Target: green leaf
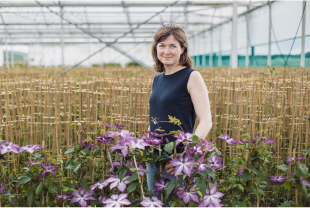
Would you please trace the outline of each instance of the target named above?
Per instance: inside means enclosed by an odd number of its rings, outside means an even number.
[[[305,176],[308,174],[308,168],[303,164],[298,162],[297,165],[298,169],[300,170],[302,175]]]
[[[45,185],[45,187],[50,188],[52,185],[51,177],[50,179],[49,176],[46,180]]]
[[[198,173],[204,177],[205,180],[208,175],[209,175],[213,178],[215,178],[215,174],[214,170],[210,168],[205,168],[207,169],[203,172],[200,172]]]
[[[279,206],[282,207],[291,207],[291,202],[286,201],[286,202],[283,203]]]
[[[122,169],[119,174],[119,178],[121,182],[125,176],[127,172],[127,170],[126,169]]]
[[[136,188],[136,183],[132,183],[127,187],[126,192],[129,193],[133,192]]]
[[[39,170],[42,170],[42,166],[38,164],[34,164],[34,167]]]
[[[65,167],[69,165],[73,165],[72,164],[74,160],[73,156],[72,158],[71,158],[65,163]]]
[[[197,184],[197,188],[199,188],[199,189],[202,194],[202,199],[205,195],[206,191],[206,184],[205,179],[201,178],[200,177],[197,181],[196,186]]]
[[[57,189],[57,188],[58,187],[54,186],[50,188],[48,188],[48,189],[51,194],[58,194]]]
[[[75,153],[75,152],[74,148],[68,150],[63,154],[68,155],[66,154],[71,154]]]
[[[308,150],[304,153],[302,154],[306,156],[307,155],[310,153],[310,148],[308,148]]]
[[[86,181],[87,180],[82,179],[81,182],[82,187],[89,193],[90,193],[90,190]]]
[[[46,203],[48,204],[50,199],[49,192],[47,192],[46,195]]]
[[[36,189],[36,195],[42,194],[41,193],[42,191],[44,186],[42,182],[41,182]]]
[[[284,164],[282,165],[277,166],[277,168],[285,172],[287,172],[288,168],[288,166]]]
[[[238,207],[247,207],[246,203],[243,199],[243,201],[239,202]]]
[[[175,181],[173,180],[171,180],[167,186],[167,188],[165,192],[165,200],[167,200],[167,199],[171,193],[175,186]]]
[[[289,182],[288,180],[284,182],[284,186],[286,187],[289,192],[290,192],[291,186],[292,185],[291,182]]]
[[[31,178],[25,175],[23,175],[19,177],[18,180],[19,184],[17,185],[22,185],[27,183],[32,180],[31,179]]]
[[[65,167],[65,168],[69,170],[73,170],[78,166],[74,165],[71,165],[71,164]]]
[[[227,166],[231,166],[235,165],[235,162],[231,161],[227,164]]]
[[[56,170],[56,172],[60,175],[64,176],[64,172],[61,170],[62,169],[58,167]]]
[[[82,159],[80,158],[75,158],[73,161],[73,162],[78,164],[82,162]]]
[[[175,142],[171,142],[167,144],[166,144],[164,148],[165,151],[171,154],[172,154],[173,148],[174,150]]]
[[[73,171],[75,173],[78,171],[81,165],[80,163]]]
[[[30,208],[32,204],[34,199],[34,194],[32,189],[31,189],[27,198],[27,203],[29,206]]]
[[[80,153],[82,153],[84,155],[89,156],[90,154],[90,152],[89,147],[87,147],[83,149]]]
[[[261,189],[258,189],[258,191],[261,195],[266,196],[265,192]]]
[[[138,173],[136,172],[134,173],[128,178],[126,180],[130,181],[134,181],[138,179]]]
[[[259,193],[257,189],[254,188],[252,189],[255,194],[255,196],[258,196]]]
[[[198,142],[199,141],[199,137],[197,135],[193,134],[192,137],[192,138],[194,142]]]
[[[256,176],[264,180],[265,179],[265,175],[263,171],[261,169],[257,169],[256,175],[258,175]]]
[[[243,180],[245,182],[249,180],[251,177],[252,175],[253,174],[248,171],[250,170],[245,169],[242,174]]]
[[[238,184],[238,186],[240,189],[240,191],[241,189],[243,193],[244,191],[244,187],[240,184]]]
[[[303,192],[304,192],[305,195],[307,195],[307,189],[304,183],[301,183],[301,187]]]
[[[80,150],[81,146],[80,144],[78,145],[74,148],[74,151],[77,152]]]
[[[36,153],[35,156],[36,159],[40,159],[45,155],[41,153],[40,153]]]
[[[96,157],[100,152],[100,147],[97,147],[93,152],[93,157]]]

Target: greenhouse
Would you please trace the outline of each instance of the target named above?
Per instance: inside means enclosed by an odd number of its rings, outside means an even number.
[[[310,1],[223,0],[219,1],[203,0],[163,0],[159,1],[103,0],[92,1],[2,0],[0,6],[0,207],[231,207],[310,207],[310,199]]]

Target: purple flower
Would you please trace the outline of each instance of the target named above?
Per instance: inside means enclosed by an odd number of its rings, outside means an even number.
[[[82,140],[81,143],[81,148],[83,149],[87,147],[89,147],[89,150],[92,151],[94,146],[96,146],[96,144],[91,142],[92,141],[88,141]]]
[[[8,193],[8,192],[4,190],[4,184],[2,181],[0,184],[0,192],[1,194]]]
[[[267,136],[265,139],[265,144],[271,144],[277,142],[274,140],[269,140]]]
[[[119,149],[120,149],[123,156],[125,157],[128,153],[128,146],[126,144],[122,143],[119,143],[115,145],[110,148],[112,151]]]
[[[220,205],[221,200],[220,199],[224,194],[220,192],[218,192],[217,188],[218,184],[216,183],[215,182],[211,188],[212,189],[206,189],[206,194],[202,200],[202,201],[199,205],[199,207],[221,207],[221,203]]]
[[[241,176],[242,176],[244,169],[242,169],[238,171],[238,175]]]
[[[290,172],[291,176],[294,177],[295,177],[295,173],[294,172]]]
[[[208,167],[214,170],[217,169],[219,169],[223,167],[222,160],[224,160],[220,157],[216,157],[218,156],[215,154],[212,155],[212,156],[207,159],[207,161],[211,164],[208,164]]]
[[[111,175],[106,181],[107,183],[111,183],[110,186],[110,190],[114,188],[115,187],[117,187],[119,191],[124,192],[128,184],[132,182],[125,179],[129,178],[129,176],[125,176],[121,182],[118,175]]]
[[[233,142],[234,144],[235,140],[228,135],[226,134],[222,135],[224,136],[220,136],[217,138],[227,142],[229,146],[231,146]]]
[[[57,173],[55,171],[57,168],[57,166],[52,166],[54,167],[50,166],[53,164],[50,162],[49,161],[48,165],[41,164],[43,165],[41,166],[45,169],[44,170],[42,174],[43,178],[48,172],[51,173]]]
[[[242,141],[238,141],[234,140],[233,143],[239,144],[243,144],[243,142]]]
[[[310,188],[310,182],[307,181],[302,178],[304,177],[301,177],[300,180],[303,184],[304,182],[304,185]]]
[[[281,184],[287,179],[285,176],[271,176],[270,179],[271,182],[277,182]]]
[[[196,189],[196,183],[194,183],[189,187],[191,188],[186,189],[177,195],[180,195],[186,205],[190,200],[192,200],[198,203],[199,201],[199,200]]]
[[[75,191],[72,193],[73,197],[70,202],[71,203],[78,202],[82,207],[86,207],[87,205],[87,201],[90,200],[97,200],[91,195],[95,192],[93,191],[91,189],[89,194],[81,185],[78,189],[78,191]]]
[[[144,139],[145,143],[149,145],[158,145],[162,143],[163,143],[162,139],[155,139],[157,138],[153,139],[151,138],[146,136],[144,133],[141,138]]]
[[[158,198],[153,196],[154,197],[149,198],[151,197],[144,197],[146,198],[139,203],[144,207],[162,207],[163,205],[163,204]]]
[[[174,175],[176,176],[180,173],[183,172],[189,177],[191,176],[191,172],[192,172],[191,168],[194,167],[195,161],[195,159],[187,153],[185,153],[181,158],[180,156],[176,159],[170,160],[170,164],[175,167]]]
[[[103,204],[106,204],[105,207],[121,207],[121,205],[129,205],[132,203],[127,199],[128,195],[127,193],[121,193],[120,195],[114,194],[109,197],[111,198],[109,198],[104,201],[103,200]]]
[[[106,199],[106,196],[104,196],[100,195],[99,198],[99,202],[103,203]]]
[[[42,149],[41,145],[36,144],[34,145],[27,145],[23,147],[22,146],[19,150],[19,153],[27,151],[26,152],[32,153],[36,150]]]
[[[108,131],[106,132],[107,136],[115,138],[113,137],[117,136],[124,138],[127,138],[132,137],[135,135],[131,133],[130,134],[129,130],[125,130],[123,129],[121,130],[116,132],[112,131]]]
[[[103,180],[105,181],[100,181],[90,186],[90,190],[94,190],[94,189],[98,188],[102,190],[104,187],[108,186],[109,182],[106,181],[108,180]]]
[[[295,160],[297,163],[297,161],[301,161],[307,157],[293,158],[295,157],[288,157],[287,162],[288,165],[289,163]]]
[[[109,125],[106,125],[107,128],[114,127],[119,129],[120,130],[121,130],[123,126],[118,124],[113,124],[109,122],[108,121]]]
[[[113,138],[108,136],[102,135],[101,135],[98,137],[95,138],[99,141],[98,142],[105,144],[109,144],[114,143],[116,142],[111,139]]]
[[[197,161],[198,169],[200,172],[205,172],[205,171],[208,166],[209,165],[202,163],[205,162],[204,158],[202,157]]]
[[[27,165],[32,166],[34,166],[34,164],[38,164],[42,166],[42,165],[41,161],[29,161],[28,160]]]
[[[204,153],[203,154],[202,149],[200,145],[201,144],[196,144],[194,147],[190,146],[189,152],[190,154],[194,154],[203,155]]]
[[[149,146],[148,145],[143,139],[132,139],[134,140],[130,140],[131,152],[135,149],[141,149],[145,150],[145,146]]]
[[[147,131],[148,134],[156,137],[162,137],[165,135],[163,134],[159,134],[155,132]]]
[[[161,178],[159,182],[154,182],[153,184],[155,188],[154,190],[157,195],[160,191],[165,191],[167,188],[166,187],[170,181],[168,180],[163,179],[165,178]]]
[[[179,134],[177,135],[173,135],[173,137],[177,138],[176,141],[176,146],[178,146],[181,142],[185,142],[186,141],[191,142],[193,141],[192,137],[192,133],[184,133],[183,131],[179,131]]]
[[[20,148],[20,146],[11,142],[4,142],[0,143],[0,152],[2,155],[6,153],[12,152],[19,153],[19,152],[17,148]]]
[[[202,139],[200,139],[201,142],[203,146],[203,150],[206,151],[211,152],[215,150],[215,147],[213,146],[209,146],[211,145],[215,144],[214,143],[210,141],[206,141]]]
[[[73,194],[66,195],[66,193],[61,191],[61,195],[54,195],[57,200],[64,199],[64,200],[68,200],[68,197],[69,199],[72,195]]]

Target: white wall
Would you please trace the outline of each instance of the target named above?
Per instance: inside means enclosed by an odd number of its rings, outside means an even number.
[[[34,65],[38,66],[42,65],[47,66],[57,66],[61,65],[61,49],[60,44],[34,44],[29,46],[29,52],[28,57],[29,65]],[[97,44],[94,43],[90,44],[64,44],[64,64],[69,66],[73,65],[77,63],[98,50],[104,46],[103,44],[99,43]],[[151,43],[129,44],[122,44],[118,43],[113,45],[149,66],[153,65],[153,61],[151,55]],[[110,48],[107,48],[102,51],[86,61],[81,65],[86,66],[90,66],[93,64],[101,64],[105,63],[114,62],[122,64],[123,66],[131,60],[119,53]]]

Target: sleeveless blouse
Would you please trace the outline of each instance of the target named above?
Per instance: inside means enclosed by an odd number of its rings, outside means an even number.
[[[184,68],[174,73],[169,75],[165,75],[164,72],[155,76],[153,81],[152,92],[149,101],[149,115],[150,131],[163,134],[168,134],[172,131],[176,131],[181,130],[178,125],[169,122],[168,123],[169,119],[168,115],[172,117],[180,120],[183,131],[193,133],[195,122],[197,117],[194,108],[190,95],[187,88],[187,85],[190,74],[195,70],[191,68]],[[164,135],[164,145],[166,142],[166,138],[171,142],[177,139],[171,135]],[[182,151],[183,144],[180,144],[177,149],[178,153]],[[160,127],[161,131],[154,131]],[[166,122],[159,122],[164,121]]]

